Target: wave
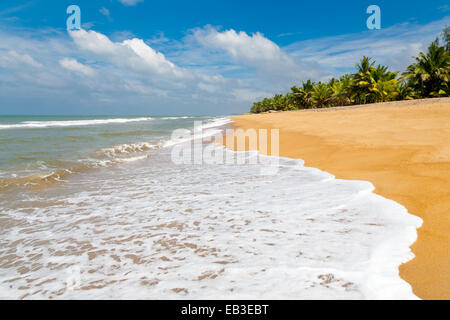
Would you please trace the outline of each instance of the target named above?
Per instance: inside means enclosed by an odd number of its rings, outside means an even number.
[[[184,119],[199,118],[195,116],[174,116],[170,117],[161,117],[157,119],[166,120],[173,120]]]
[[[0,297],[29,298],[96,299],[104,297],[131,299],[146,291],[149,298],[169,298],[262,299],[363,299],[415,299],[411,286],[398,276],[398,266],[413,257],[409,247],[415,241],[421,220],[409,214],[403,206],[372,193],[374,188],[369,182],[341,180],[318,169],[305,167],[303,160],[280,158],[281,167],[278,174],[269,177],[259,174],[259,166],[204,166],[200,168],[188,167],[184,170],[174,169],[167,152],[161,159],[162,170],[129,171],[119,180],[114,173],[109,179],[98,181],[97,188],[31,203],[25,214],[12,209],[5,212],[15,226],[5,231],[5,248],[16,248],[18,243],[24,247],[4,271],[10,281],[0,286]],[[82,290],[67,290],[67,260],[77,268]],[[42,252],[41,240],[50,233],[54,241],[48,244],[51,250]],[[40,284],[25,281],[39,276],[53,280]],[[182,292],[174,290],[173,282],[182,283]],[[25,268],[23,278],[17,278],[17,271]],[[159,271],[160,266],[173,271],[166,274]],[[61,253],[64,259],[55,259],[54,252]],[[43,266],[39,270],[32,267],[37,263]],[[26,258],[26,254],[36,256],[35,260]],[[44,263],[50,259],[56,260],[55,264]],[[47,205],[50,200],[59,203]],[[89,257],[89,266],[84,262]]]
[[[231,123],[231,119],[228,117],[223,117],[221,118],[217,118],[213,120],[202,125],[203,130],[204,129],[209,128],[219,127],[224,126],[230,123]]]
[[[203,124],[202,127],[195,128],[195,131],[189,130],[190,134],[188,138],[177,138],[171,137],[163,140],[156,144],[152,144],[148,142],[141,142],[117,145],[107,148],[99,149],[91,153],[89,158],[70,161],[51,160],[34,162],[33,164],[27,164],[26,168],[17,167],[12,170],[15,172],[25,172],[25,176],[19,176],[15,174],[10,177],[0,177],[0,190],[24,187],[38,190],[46,187],[54,183],[58,183],[63,181],[73,174],[84,172],[91,169],[101,168],[124,163],[132,162],[148,158],[148,151],[168,147],[181,143],[186,143],[200,137],[193,134],[197,134],[201,133],[201,137],[203,138],[222,133],[221,127],[231,122],[229,118],[217,118]],[[143,121],[143,119],[150,120],[154,118],[139,118],[135,119],[115,119],[95,120],[53,121],[45,122],[45,125],[51,125],[55,123],[63,123],[80,124],[81,122],[90,124],[99,123],[110,123],[110,121]],[[34,125],[33,122],[27,122],[26,125]]]
[[[156,145],[145,142],[140,142],[138,143],[117,145],[110,148],[104,148],[94,153],[101,156],[106,156],[110,158],[119,155],[124,155],[132,153],[148,151],[153,149],[157,149],[159,147]]]
[[[67,177],[72,174],[77,172],[81,172],[88,169],[88,167],[79,166],[75,166],[68,169],[67,168],[61,169],[57,169],[53,171],[45,173],[37,173],[20,177],[15,176],[11,177],[4,178],[0,178],[0,190],[3,191],[11,190],[19,188],[26,188],[34,190],[41,190],[55,183],[61,182]]]
[[[73,162],[71,166],[67,168],[63,168],[55,169],[52,171],[44,173],[37,173],[24,176],[20,176],[4,177],[0,178],[0,190],[5,191],[20,188],[26,188],[34,190],[42,190],[47,187],[56,183],[61,183],[70,176],[74,174],[85,172],[91,169],[106,167],[117,164],[132,162],[145,159],[149,157],[149,155],[140,155],[142,156],[137,156],[125,158],[99,159],[84,159]]]
[[[131,122],[148,121],[156,119],[148,116],[144,118],[120,118],[102,119],[80,120],[72,120],[50,121],[26,121],[16,124],[12,124],[0,125],[0,129],[5,129],[28,128],[38,128],[61,127],[86,126],[95,125],[99,125],[115,123],[126,123]]]
[[[10,177],[0,177],[0,190],[11,190],[9,189],[24,187],[36,190],[40,190],[55,183],[62,182],[72,174],[81,173],[91,169],[111,166],[117,164],[132,162],[144,159],[150,156],[144,152],[160,147],[144,142],[118,145],[110,148],[105,148],[95,151],[92,158],[82,159],[74,161],[61,161],[57,160],[37,161],[33,165],[27,164],[25,172],[37,170],[42,172],[28,174],[24,176],[18,176],[14,174]],[[15,172],[20,171],[20,168],[16,168]]]
[[[132,162],[145,159],[149,157],[149,155],[139,155],[141,156],[125,157],[121,158],[101,159],[83,159],[78,161],[82,163],[88,168],[94,168],[107,167],[116,164],[131,162]]]
[[[186,136],[180,137],[172,137],[168,140],[160,144],[163,147],[170,147],[177,144],[186,143],[192,141],[196,139],[209,137],[223,133],[222,127],[223,127],[231,123],[231,119],[227,117],[217,118],[204,124],[202,123],[201,127],[194,127],[194,130],[186,129]]]

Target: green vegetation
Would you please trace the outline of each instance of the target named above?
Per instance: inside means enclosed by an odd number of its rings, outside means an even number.
[[[301,109],[320,108],[391,101],[405,100],[434,97],[450,97],[450,28],[446,27],[442,34],[442,46],[438,37],[429,47],[427,53],[420,52],[414,63],[408,66],[402,74],[390,71],[387,66],[375,65],[375,61],[368,57],[363,57],[356,66],[356,72],[352,74],[345,74],[338,79],[332,78],[327,82],[314,82],[310,80],[303,82],[301,86],[293,86],[290,92],[283,95],[278,94],[254,103],[251,112],[256,113],[271,111],[283,111]]]

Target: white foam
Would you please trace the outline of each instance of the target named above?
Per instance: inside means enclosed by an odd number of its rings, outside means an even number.
[[[320,170],[304,167],[301,160],[281,158],[279,173],[274,176],[259,175],[261,165],[173,165],[170,161],[170,148],[161,149],[150,158],[134,164],[79,176],[40,198],[25,198],[20,209],[3,208],[3,219],[10,226],[1,230],[0,243],[0,298],[38,298],[151,299],[177,298],[236,299],[415,299],[410,286],[398,276],[398,266],[413,257],[409,247],[415,240],[422,220],[409,214],[401,205],[372,193],[373,187],[369,182],[340,180]]]
[[[161,117],[157,119],[168,120],[172,120],[185,119],[198,118],[194,116],[173,116],[169,117]]]
[[[186,128],[186,129],[190,136],[185,138],[181,137],[171,138],[167,140],[161,142],[160,145],[165,148],[174,146],[175,145],[192,141],[196,139],[203,139],[217,135],[223,132],[219,127],[221,127],[231,123],[231,119],[228,117],[219,117],[221,118],[216,118],[205,123],[201,122],[201,126],[195,127],[191,130]]]
[[[218,118],[215,118],[214,120],[206,122],[202,126],[203,129],[213,128],[223,126],[228,124],[231,123],[231,119],[228,117],[222,117]]]
[[[147,153],[146,155],[142,155],[130,157],[117,157],[109,159],[94,159],[90,158],[86,159],[81,159],[78,161],[89,165],[89,167],[95,168],[104,167],[108,167],[115,164],[119,164],[124,163],[133,162],[145,159],[150,157]]]
[[[125,123],[132,122],[147,121],[154,120],[154,118],[148,117],[142,118],[119,118],[103,119],[81,120],[74,120],[52,121],[26,121],[16,124],[0,125],[0,129],[30,128],[37,128],[60,127],[83,126],[98,125],[108,124],[115,123]]]
[[[158,148],[158,146],[147,142],[139,142],[137,143],[123,144],[114,146],[109,148],[104,148],[98,151],[97,153],[106,155],[107,156],[113,158],[118,156],[116,155],[133,154],[131,153],[141,152],[149,150]]]

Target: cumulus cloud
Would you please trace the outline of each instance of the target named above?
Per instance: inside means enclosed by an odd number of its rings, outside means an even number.
[[[183,39],[168,39],[162,34],[156,34],[149,40],[141,39],[129,32],[117,31],[110,36],[91,30],[72,31],[68,34],[57,30],[25,29],[8,30],[0,27],[0,99],[4,112],[30,112],[27,106],[38,104],[41,109],[35,113],[61,113],[61,105],[70,113],[121,114],[125,113],[146,114],[222,114],[243,112],[249,109],[251,102],[273,94],[288,91],[289,87],[309,78],[313,80],[321,80],[353,70],[353,66],[364,55],[370,55],[380,63],[387,64],[395,70],[402,70],[419,50],[425,50],[427,45],[438,35],[444,26],[450,23],[449,18],[424,25],[406,24],[369,32],[298,42],[282,48],[259,32],[252,34],[231,29],[222,31],[210,26],[189,30]]]
[[[243,31],[238,32],[233,29],[222,31],[207,25],[207,27],[194,29],[192,35],[194,39],[204,47],[224,51],[233,59],[234,63],[248,66],[254,68],[262,76],[273,80],[282,81],[284,85],[291,84],[303,78],[316,78],[320,76],[321,72],[319,66],[314,64],[306,65],[299,58],[295,59],[284,51],[275,43],[258,32],[250,35]]]
[[[247,101],[240,100],[232,93],[235,88],[251,88],[251,84],[235,79],[226,78],[218,72],[205,71],[201,66],[195,68],[179,65],[140,39],[135,37],[115,42],[100,32],[81,30],[72,32],[68,35],[57,31],[21,30],[8,32],[0,30],[0,99],[5,107],[15,112],[30,105],[30,101],[39,101],[39,113],[61,113],[57,106],[65,106],[69,113],[83,113],[82,108],[86,109],[88,113],[117,114],[129,113],[148,114],[182,114],[188,112],[194,114],[222,114],[247,109]],[[11,69],[6,72],[2,72],[5,67]]]
[[[125,40],[121,42],[113,42],[106,36],[100,33],[91,30],[87,31],[82,29],[75,31],[70,31],[70,34],[77,46],[81,49],[95,54],[101,58],[108,60],[116,64],[124,65],[140,72],[149,72],[167,76],[182,77],[188,76],[186,70],[181,69],[165,58],[163,54],[154,50],[141,39],[136,38]]]
[[[59,64],[64,68],[68,70],[73,71],[77,73],[81,73],[82,74],[90,77],[95,75],[95,71],[90,67],[82,64],[75,59],[69,58],[64,58],[59,61]]]
[[[237,32],[232,29],[221,32],[211,27],[208,27],[204,29],[198,29],[194,31],[194,35],[199,42],[204,45],[210,47],[222,49],[229,53],[235,60],[254,65],[259,65],[262,63],[271,63],[275,61],[283,63],[292,63],[291,59],[280,49],[280,47],[270,40],[264,37],[261,33],[257,33],[250,35],[243,31]]]

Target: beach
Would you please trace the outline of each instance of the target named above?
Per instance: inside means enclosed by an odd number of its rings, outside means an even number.
[[[423,219],[423,225],[419,228],[417,241],[411,247],[415,258],[399,266],[400,277],[412,285],[414,294],[423,299],[450,299],[450,215],[450,98],[418,100],[383,103],[361,106],[245,115],[232,117],[234,127],[245,129],[280,129],[280,156],[303,159],[306,166],[320,169],[332,174],[339,179],[370,181],[375,187],[375,193],[392,200],[406,207],[408,212]]]
[[[398,276],[398,265],[413,258],[409,246],[415,242],[421,219],[408,213],[402,205],[374,193],[371,182],[336,179],[329,173],[304,165],[304,160],[260,155],[256,152],[235,152],[208,141],[212,136],[222,137],[232,120],[228,117],[156,117],[0,116],[0,130],[5,147],[0,152],[0,299],[417,299],[410,285]],[[192,127],[200,121],[203,128]]]

